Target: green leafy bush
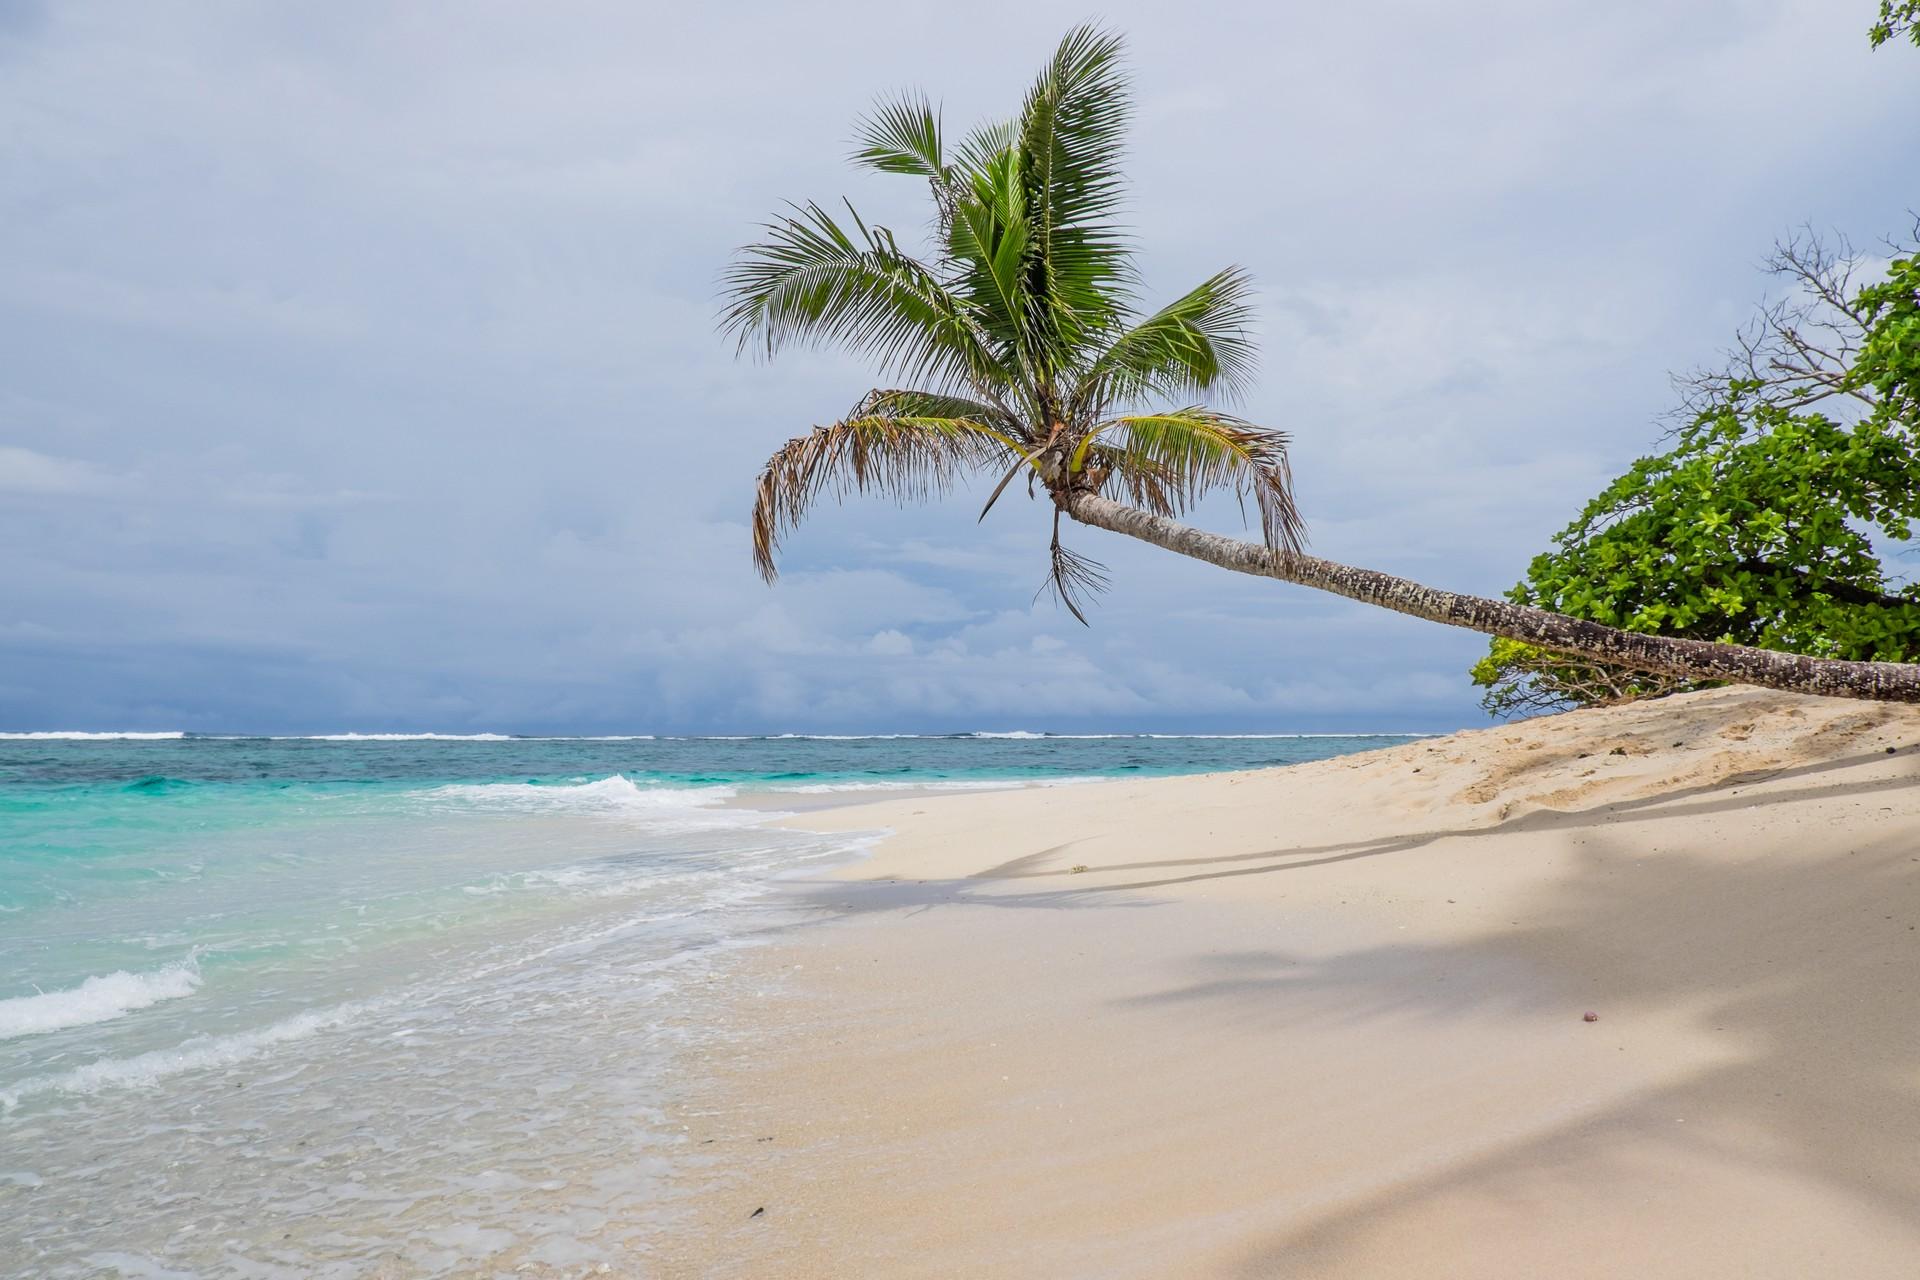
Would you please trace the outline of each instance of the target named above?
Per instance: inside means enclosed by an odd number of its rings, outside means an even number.
[[[1920,659],[1920,589],[1891,582],[1877,546],[1909,540],[1920,503],[1920,260],[1910,250],[1893,259],[1882,281],[1857,290],[1852,281],[1862,259],[1805,235],[1781,245],[1771,266],[1794,286],[1788,301],[1769,307],[1743,335],[1729,370],[1687,380],[1686,418],[1668,452],[1641,459],[1596,497],[1533,563],[1508,599],[1634,631],[1741,644],[1833,658],[1905,661]],[[1579,662],[1515,642],[1497,639],[1471,673],[1489,711],[1503,715],[1674,692],[1686,683]]]

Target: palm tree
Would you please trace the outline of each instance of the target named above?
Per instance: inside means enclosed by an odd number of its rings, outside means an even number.
[[[1119,37],[1084,26],[1068,34],[1028,93],[1016,120],[980,128],[950,148],[937,109],[919,95],[886,100],[858,126],[857,165],[924,180],[934,203],[931,256],[914,257],[888,229],[808,203],[766,226],[764,239],[743,249],[725,274],[724,329],[769,357],[794,343],[836,343],[873,357],[887,386],[866,393],[844,418],[791,440],[771,457],[759,479],[752,521],[754,560],[771,582],[779,543],[821,498],[865,491],[915,501],[942,495],[967,476],[996,480],[982,518],[1017,477],[1054,504],[1048,587],[1084,623],[1083,598],[1106,582],[1100,566],[1062,546],[1062,516],[1239,572],[1304,585],[1415,616],[1642,671],[1857,698],[1920,701],[1920,665],[1822,660],[1767,650],[1635,633],[1494,599],[1458,594],[1306,554],[1287,461],[1288,436],[1197,403],[1205,396],[1243,391],[1252,370],[1250,278],[1236,267],[1219,272],[1157,311],[1142,315],[1130,246],[1114,219],[1123,193],[1120,150],[1130,105]],[[1201,498],[1229,490],[1257,510],[1261,541],[1231,539],[1178,522]]]

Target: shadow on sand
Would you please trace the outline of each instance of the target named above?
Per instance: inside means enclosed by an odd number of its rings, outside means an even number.
[[[1209,1007],[1238,1022],[1307,1006],[1338,1018],[1398,1012],[1439,1019],[1497,1012],[1566,1015],[1554,982],[1432,981],[1436,973],[1527,971],[1578,989],[1591,973],[1608,974],[1603,1006],[1697,1010],[1702,1029],[1727,1036],[1733,1052],[1681,1081],[1632,1094],[1550,1132],[1535,1133],[1319,1220],[1312,1229],[1269,1241],[1244,1259],[1246,1278],[1312,1272],[1313,1260],[1336,1258],[1385,1211],[1457,1191],[1499,1197],[1523,1179],[1565,1179],[1559,1189],[1576,1198],[1597,1179],[1630,1179],[1634,1174],[1576,1135],[1602,1125],[1613,1139],[1638,1141],[1796,1173],[1902,1220],[1920,1221],[1920,847],[1888,818],[1887,835],[1874,837],[1872,820],[1916,787],[1915,761],[1901,761],[1900,776],[1863,781],[1836,776],[1883,755],[1873,753],[1573,812],[1534,811],[1482,828],[1428,831],[1384,840],[1102,865],[1087,884],[1061,867],[1071,844],[1024,853],[968,880],[816,883],[802,887],[802,900],[825,916],[957,906],[1057,910],[1154,906],[1148,890],[1224,877],[1290,873],[1355,859],[1404,856],[1451,836],[1550,833],[1581,838],[1572,872],[1538,888],[1516,928],[1454,944],[1373,947],[1308,961],[1270,950],[1193,957],[1194,972],[1151,1000]],[[1652,857],[1632,839],[1631,823],[1738,812],[1758,807],[1770,816],[1763,846],[1781,856],[1730,861],[1690,854],[1673,839]],[[1867,818],[1842,840],[1831,822],[1837,810]],[[1716,1134],[1761,1134],[1763,1141],[1727,1148]],[[1114,872],[1169,872],[1115,881]]]

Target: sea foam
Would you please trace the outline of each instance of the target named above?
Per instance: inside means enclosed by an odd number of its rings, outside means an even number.
[[[24,732],[0,732],[0,739],[11,740],[165,740],[182,739],[187,735],[182,731],[154,732],[98,732],[76,731],[28,731]]]
[[[105,1058],[65,1072],[29,1078],[8,1089],[0,1089],[0,1111],[10,1111],[27,1097],[47,1093],[90,1094],[112,1089],[149,1087],[182,1072],[231,1066],[254,1058],[277,1045],[298,1040],[353,1021],[367,1006],[363,1003],[348,1003],[326,1010],[299,1014],[255,1030],[220,1036],[199,1035],[173,1048],[150,1051],[125,1058]]]
[[[297,736],[286,740],[353,742],[440,741],[506,742],[517,740],[511,735],[493,733],[453,734],[432,732],[410,733],[369,733],[347,732],[345,733]]]
[[[38,1034],[108,1021],[167,1000],[191,995],[200,985],[200,975],[191,965],[177,965],[149,972],[135,973],[124,971],[90,977],[74,988],[0,1000],[0,1039]]]
[[[421,793],[430,799],[484,809],[524,812],[585,812],[651,814],[698,814],[737,794],[731,786],[641,786],[619,773],[604,778],[565,783],[511,783],[457,784],[440,787]]]
[[[558,741],[568,742],[613,741],[653,741],[655,735],[594,735],[584,736],[562,735],[523,735],[486,732],[465,734],[434,732],[346,732],[331,734],[277,736],[271,740],[294,741],[367,742],[394,742],[417,741],[492,743]],[[243,739],[247,735],[235,735]]]

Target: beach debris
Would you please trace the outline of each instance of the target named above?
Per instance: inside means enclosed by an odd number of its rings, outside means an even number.
[[[1085,864],[1076,864],[1069,869],[1069,874],[1079,874],[1088,872],[1091,868]]]
[[[1597,1012],[1589,1010],[1582,1014],[1582,1021],[1589,1023],[1598,1022],[1599,1016]]]
[[[1626,756],[1628,753],[1624,746],[1614,746],[1609,753],[1611,756]]]
[[[756,1208],[749,1216],[750,1220],[764,1215],[766,1211],[764,1206]]]

